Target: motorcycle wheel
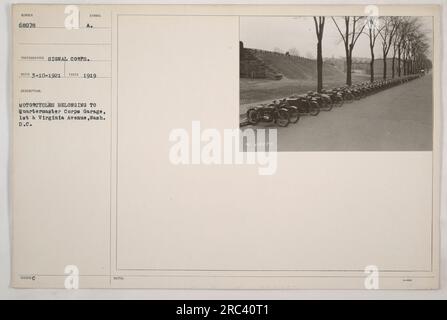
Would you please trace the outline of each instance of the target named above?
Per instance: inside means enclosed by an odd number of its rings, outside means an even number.
[[[342,107],[342,106],[344,102],[345,101],[341,98],[337,98],[334,103],[335,103],[335,107],[340,108],[338,107]]]
[[[275,121],[278,126],[283,127],[287,127],[290,121],[288,110],[284,109],[279,109],[276,113]]]
[[[347,93],[344,98],[344,101],[348,102],[352,102],[353,100],[354,99],[352,94],[351,93]]]
[[[288,112],[289,114],[289,119],[291,123],[297,123],[300,117],[298,109],[295,107],[290,107]]]
[[[313,116],[317,116],[320,112],[320,108],[318,104],[316,103],[311,103],[309,107],[310,108],[310,112],[309,113]]]
[[[247,111],[247,115],[248,123],[252,125],[254,125],[258,124],[260,120],[259,113],[257,110],[252,108]]]
[[[326,106],[325,109],[326,111],[330,111],[332,110],[334,105],[332,101],[327,101],[325,102]]]

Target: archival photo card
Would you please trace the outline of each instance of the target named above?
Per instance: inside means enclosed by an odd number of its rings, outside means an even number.
[[[439,287],[439,210],[441,106],[440,7],[428,5],[415,6],[233,5],[66,5],[16,4],[11,11],[12,46],[11,149],[10,184],[12,257],[11,286],[19,288],[333,289],[434,289]]]

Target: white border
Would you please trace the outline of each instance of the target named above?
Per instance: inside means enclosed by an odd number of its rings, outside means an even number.
[[[447,215],[445,211],[446,197],[441,188],[441,290],[400,291],[326,290],[140,290],[129,290],[125,289],[115,290],[61,290],[50,289],[46,290],[11,289],[9,285],[10,277],[10,244],[8,202],[9,115],[11,83],[9,58],[10,48],[10,5],[14,3],[70,3],[70,1],[47,0],[41,1],[29,0],[21,1],[3,0],[0,9],[0,56],[1,70],[5,70],[0,79],[0,299],[96,299],[100,298],[121,299],[447,299],[447,235],[447,230]],[[71,3],[82,4],[125,4],[158,4],[162,3],[183,4],[309,4],[376,4],[378,1],[348,0],[305,1],[301,0],[287,1],[228,1],[223,0],[193,1],[133,1],[128,3],[123,0],[94,1],[82,0],[76,0]],[[443,4],[444,0],[383,0],[378,4]],[[446,135],[443,131],[443,168],[447,152],[447,142]],[[447,83],[446,67],[441,60],[442,70],[442,82]],[[442,42],[446,44],[447,26],[442,23]],[[447,5],[442,7],[442,20],[447,19]],[[442,177],[442,186],[447,180],[447,175],[443,170]],[[447,117],[443,112],[443,123],[447,123]],[[447,96],[444,89],[442,102]],[[442,56],[446,54],[442,45]]]

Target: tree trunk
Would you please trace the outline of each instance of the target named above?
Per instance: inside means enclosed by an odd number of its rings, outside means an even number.
[[[347,66],[346,73],[347,71],[346,78],[346,84],[349,86],[353,85],[352,84],[352,57],[349,55],[348,54],[347,61]]]
[[[386,79],[387,77],[387,59],[385,55],[383,58],[383,79]]]
[[[408,75],[407,74],[407,61],[405,57],[405,55],[403,61],[403,66],[404,76]]]
[[[398,76],[401,77],[402,66],[401,63],[402,65],[401,56],[401,49],[399,45],[398,52]]]
[[[352,56],[353,46],[345,44],[346,58],[346,84],[349,86],[353,85],[352,84]]]
[[[370,49],[370,53],[371,57],[370,64],[370,81],[371,83],[374,82],[374,63],[375,59],[374,50],[374,41],[371,29],[369,34],[370,40],[370,45],[369,43]]]
[[[322,48],[322,38],[318,39],[317,48],[317,91],[320,92],[321,92],[323,85],[323,67]]]
[[[392,61],[392,77],[394,80],[395,76],[395,66],[396,54],[396,50],[394,50]]]

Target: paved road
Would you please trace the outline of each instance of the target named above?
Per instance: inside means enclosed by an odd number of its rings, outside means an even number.
[[[428,75],[423,77],[354,102],[328,112],[321,112],[317,117],[307,116],[302,116],[297,124],[291,124],[285,128],[278,128],[278,151],[415,151],[432,150],[432,76]]]

